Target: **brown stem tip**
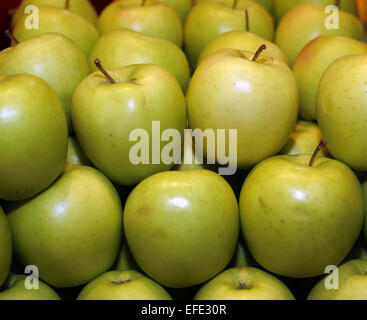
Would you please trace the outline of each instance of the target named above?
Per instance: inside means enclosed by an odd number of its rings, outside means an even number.
[[[65,3],[65,9],[68,10],[69,10],[70,0],[66,0]]]
[[[13,35],[10,31],[11,30],[6,29],[8,30],[5,30],[5,33],[7,37],[8,37],[17,44],[19,44],[19,42]]]
[[[97,58],[94,62],[97,67],[103,74],[111,84],[115,84],[116,82],[107,72],[103,67],[101,64],[100,60],[98,59]]]
[[[264,44],[260,46],[256,52],[252,60],[253,62],[257,62],[256,61],[262,52],[267,48],[265,44]]]
[[[321,140],[319,144],[315,150],[310,160],[309,165],[311,168],[312,166],[314,161],[317,155],[321,150],[322,149],[327,146],[327,142],[323,140]]]
[[[232,9],[236,9],[237,8],[238,0],[234,0],[233,4]]]
[[[249,14],[247,9],[245,10],[246,24],[246,30],[248,33],[250,28],[249,21]]]
[[[144,6],[146,1],[147,0],[142,0],[141,6]]]

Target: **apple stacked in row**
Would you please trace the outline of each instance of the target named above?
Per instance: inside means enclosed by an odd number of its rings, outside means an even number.
[[[13,19],[13,47],[0,53],[0,74],[7,75],[0,83],[4,93],[0,109],[2,129],[1,147],[11,151],[2,157],[0,199],[24,201],[5,203],[6,218],[0,225],[4,244],[1,248],[0,283],[5,281],[9,271],[12,248],[23,265],[38,265],[42,281],[40,295],[27,295],[26,299],[59,299],[58,295],[47,284],[60,289],[86,284],[78,299],[171,299],[165,288],[184,288],[203,285],[195,299],[295,299],[285,284],[269,273],[298,278],[319,276],[328,264],[340,264],[356,242],[363,225],[366,195],[353,171],[340,161],[324,158],[328,153],[323,142],[317,147],[323,135],[328,140],[330,153],[354,169],[365,170],[365,136],[362,85],[366,55],[336,59],[353,54],[367,54],[360,22],[353,15],[340,11],[340,29],[328,32],[322,24],[325,18],[324,7],[318,4],[300,4],[289,11],[280,22],[274,36],[272,5],[269,1],[229,0],[200,0],[189,13],[189,1],[117,0],[110,4],[98,19],[88,1],[39,1],[40,29],[26,29],[27,15],[19,14],[29,3],[25,0]],[[134,164],[129,152],[134,144],[129,138],[134,129],[142,129],[152,135],[152,121],[160,121],[160,132],[171,127],[181,133],[182,141],[187,118],[191,129],[237,129],[238,137],[236,161],[240,169],[252,170],[244,182],[238,204],[231,186],[214,171],[216,166],[195,166],[189,168],[213,170],[189,170],[183,165],[170,172],[171,164]],[[0,298],[8,299],[23,295],[24,276],[10,276],[5,286],[12,288],[0,294]],[[345,280],[351,275],[361,282],[367,266],[361,261],[351,261],[339,268]],[[310,294],[309,299],[364,297],[364,285],[360,292],[348,292],[349,283],[340,295],[328,296],[318,284]],[[127,199],[123,215],[120,197],[109,179],[115,184],[135,187]],[[342,77],[335,77],[341,68],[348,70],[349,85],[344,91]],[[322,130],[313,122],[297,121],[299,98],[301,116],[306,120],[318,120]],[[67,122],[77,136],[67,139]],[[295,21],[305,21],[298,37]],[[341,1],[340,8],[353,12],[353,7]],[[351,105],[348,118],[342,110],[345,104]],[[161,154],[168,143],[160,144],[158,149]],[[188,59],[194,72],[191,83]],[[193,157],[198,156],[190,149],[183,151]],[[277,13],[281,1],[275,1],[274,6]],[[9,225],[14,243],[9,242]],[[65,160],[73,165],[62,168]],[[243,235],[245,246],[238,244]],[[180,48],[183,43],[188,58]],[[151,160],[152,154],[143,155]]]

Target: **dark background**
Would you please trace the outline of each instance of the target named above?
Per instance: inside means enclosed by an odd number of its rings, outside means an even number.
[[[22,0],[0,0],[0,50],[5,48],[9,46],[9,41],[7,37],[5,36],[3,31],[7,28],[8,28],[9,20],[9,13],[8,15],[9,10],[14,9],[18,6],[21,1]],[[99,12],[108,4],[113,0],[92,0],[91,2],[93,3],[95,7],[98,11]]]

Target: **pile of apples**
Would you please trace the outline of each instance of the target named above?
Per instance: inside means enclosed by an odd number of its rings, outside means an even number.
[[[115,0],[98,15],[89,0],[24,0],[13,15],[10,32],[11,46],[0,53],[0,299],[60,299],[65,288],[77,288],[77,299],[170,299],[174,296],[190,299],[261,299],[280,300],[295,299],[294,289],[286,284],[312,282],[307,299],[367,299],[367,225],[366,221],[367,173],[367,54],[366,33],[358,16],[357,3],[352,0],[195,0]],[[218,175],[218,156],[213,164],[173,164],[154,159],[153,151],[148,153],[149,163],[133,163],[129,155],[137,140],[131,141],[131,132],[140,127],[154,137],[153,121],[160,121],[159,134],[166,129],[175,129],[182,135],[178,141],[150,139],[152,149],[162,153],[170,143],[181,150],[184,141],[193,140],[185,129],[237,129],[236,161],[238,169],[234,176]],[[326,285],[325,275],[332,270],[338,270],[332,289]],[[336,11],[338,15],[338,28],[327,28],[325,22]],[[195,149],[191,146],[182,150],[181,159],[196,158]]]

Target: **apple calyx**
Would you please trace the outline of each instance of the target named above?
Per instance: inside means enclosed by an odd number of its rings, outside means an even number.
[[[237,289],[240,290],[247,290],[251,288],[252,287],[243,282],[239,282],[237,285]]]
[[[118,280],[111,280],[110,283],[115,285],[119,285],[124,284],[132,281],[130,279],[122,280],[124,279],[120,279]]]
[[[249,22],[249,16],[248,9],[245,10],[246,24],[246,32],[249,32],[250,27]]]
[[[65,8],[64,6],[65,10],[69,10],[69,8],[70,0],[66,0],[65,3]]]
[[[234,0],[232,8],[233,10],[237,8],[237,6],[238,0]]]
[[[100,60],[98,59],[97,58],[94,62],[97,67],[103,74],[107,79],[110,84],[116,84],[116,82],[107,72],[103,67],[101,64]]]
[[[15,42],[15,44],[19,44],[19,42],[13,35],[10,31],[11,30],[6,29],[8,30],[5,30],[5,32],[6,36],[10,38],[11,40]]]
[[[327,146],[327,142],[323,140],[321,140],[314,152],[311,158],[309,163],[309,167],[312,167],[314,161],[317,155],[321,150],[322,149]]]
[[[253,62],[257,62],[256,61],[262,52],[267,48],[265,44],[262,44],[258,49],[255,54],[252,60]]]

